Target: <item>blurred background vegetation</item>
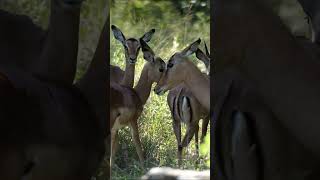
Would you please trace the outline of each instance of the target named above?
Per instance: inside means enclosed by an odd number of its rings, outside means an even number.
[[[126,37],[140,38],[146,32],[153,28],[157,29],[149,44],[157,55],[166,61],[176,52],[182,49],[199,38],[210,46],[210,21],[209,0],[174,0],[170,1],[164,0],[112,0],[110,7],[110,22],[120,28]],[[177,145],[175,136],[173,131],[171,114],[168,107],[166,99],[166,95],[158,97],[152,90],[150,97],[138,122],[140,135],[146,159],[145,166],[147,170],[152,167],[164,166],[177,167]],[[119,131],[120,146],[116,156],[115,166],[112,169],[112,179],[136,179],[146,172],[139,166],[139,160],[133,143],[129,128],[125,128]],[[194,138],[192,142],[186,150],[182,166],[183,168],[201,170],[209,168],[209,140],[206,146],[202,146],[202,156],[197,158],[195,151]],[[124,49],[121,43],[114,38],[112,32],[110,32],[111,50],[110,58],[111,64],[119,66],[124,70],[125,64]],[[139,79],[141,71],[145,62],[141,52],[140,52],[136,67],[135,84]],[[193,56],[191,59],[202,68],[205,66]],[[200,48],[204,48],[203,43]]]

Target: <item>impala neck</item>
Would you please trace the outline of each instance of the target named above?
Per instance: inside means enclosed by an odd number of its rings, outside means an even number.
[[[123,79],[121,83],[122,85],[127,86],[132,88],[134,86],[135,68],[135,64],[131,64],[126,60],[125,74],[124,75]]]
[[[203,107],[205,107],[208,112],[210,109],[210,88],[209,79],[191,62],[187,62],[191,65],[186,66],[186,77],[184,82],[186,85],[194,95]]]
[[[144,67],[141,74],[140,78],[137,84],[134,88],[140,99],[143,105],[145,104],[148,99],[150,95],[152,85],[153,81],[148,77],[148,69],[149,63],[147,62],[144,66]]]
[[[49,28],[41,56],[32,66],[32,70],[35,75],[42,79],[61,83],[71,85],[73,82],[75,76],[76,70],[78,47],[79,22],[80,16],[80,7],[66,8],[62,7],[62,5],[56,1],[51,1],[51,11]]]
[[[107,127],[106,121],[107,99],[107,89],[109,84],[108,75],[107,56],[108,58],[107,49],[108,51],[109,40],[107,37],[108,33],[107,28],[108,21],[104,26],[102,33],[101,33],[99,42],[92,61],[86,73],[85,74],[76,85],[80,90],[86,98],[88,102],[97,115],[103,125],[102,127]]]

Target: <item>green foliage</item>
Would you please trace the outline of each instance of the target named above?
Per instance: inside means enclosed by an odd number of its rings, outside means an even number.
[[[110,15],[110,19],[111,23],[119,27],[127,38],[133,37],[138,38],[150,29],[154,28],[157,30],[149,44],[156,54],[166,61],[176,52],[182,49],[199,38],[206,42],[210,47],[209,36],[210,28],[209,14],[205,9],[196,11],[192,8],[186,13],[182,13],[176,9],[175,5],[170,1],[150,1],[146,0],[142,1],[135,0],[129,1],[124,0],[122,1],[116,0],[111,4]],[[177,167],[177,145],[175,136],[173,131],[171,114],[167,105],[166,96],[158,96],[151,92],[151,95],[145,106],[143,113],[139,120],[139,130],[146,161],[144,165],[147,169],[157,166],[162,166]],[[112,169],[112,179],[136,179],[146,172],[140,167],[139,160],[132,139],[129,128],[120,129],[119,136],[120,144],[116,156],[115,165]],[[184,154],[182,168],[199,170],[208,169],[209,165],[206,163],[209,155],[204,153],[200,157],[196,157],[194,140],[193,139],[188,148],[184,150]],[[120,66],[123,70],[125,65],[124,49],[120,42],[116,40],[110,31],[110,64]],[[143,67],[144,61],[140,52],[136,68],[135,84],[139,80],[140,74]],[[203,66],[194,56],[192,59],[195,63]],[[185,127],[181,133],[185,134]],[[194,19],[195,15],[198,18]],[[204,48],[202,43],[201,47]]]
[[[207,161],[205,161],[207,166],[209,167],[210,165],[210,134],[209,134],[205,137],[204,142],[204,143],[200,145],[200,156],[204,158]]]

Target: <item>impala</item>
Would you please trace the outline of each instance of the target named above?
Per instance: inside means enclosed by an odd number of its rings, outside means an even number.
[[[162,94],[171,89],[182,83],[188,88],[197,99],[202,106],[204,107],[207,112],[209,112],[210,108],[209,80],[207,76],[200,71],[193,63],[189,61],[187,57],[197,51],[199,45],[201,41],[200,39],[194,42],[182,51],[176,53],[169,59],[165,73],[157,84],[154,91],[158,94]]]
[[[152,50],[146,43],[143,39],[140,39],[140,42],[144,56],[144,59],[147,61],[144,66],[139,80],[136,86],[132,88],[119,84],[115,83],[111,83],[111,87],[112,92],[123,98],[114,98],[110,99],[111,110],[110,115],[112,119],[110,119],[112,129],[111,132],[111,164],[113,163],[112,158],[116,152],[118,131],[121,128],[129,125],[132,134],[133,140],[141,163],[142,165],[144,161],[144,157],[139,135],[138,124],[138,118],[140,117],[143,107],[150,95],[151,87],[153,83],[159,81],[163,73],[165,68],[165,64],[161,58],[155,56],[155,54]]]
[[[214,0],[214,14],[213,19],[214,25],[213,32],[214,42],[213,46],[215,58],[212,83],[212,98],[215,122],[214,127],[214,144],[215,166],[217,171],[214,175],[216,179],[319,179],[318,167],[320,154],[320,144],[314,140],[320,137],[318,129],[320,114],[320,87],[318,82],[320,77],[319,64],[314,58],[305,52],[299,42],[290,32],[277,16],[260,2],[252,0]]]
[[[49,180],[70,179],[89,179],[95,173],[104,153],[104,136],[97,114],[92,110],[83,94],[72,85],[75,72],[77,57],[78,35],[81,0],[53,0],[50,21],[50,28],[42,45],[42,49],[39,54],[35,53],[31,68],[24,69],[13,65],[21,63],[12,55],[12,65],[1,65],[1,89],[2,95],[1,107],[2,131],[0,167],[0,179],[12,180],[17,179],[45,179]],[[10,62],[6,58],[3,62]]]
[[[312,41],[318,44],[319,46],[320,40],[320,11],[319,13],[320,6],[320,2],[316,0],[298,0],[304,11],[310,19],[310,23],[312,32]]]
[[[199,123],[200,119],[203,119],[201,140],[202,143],[207,131],[207,127],[210,119],[209,114],[200,104],[189,89],[183,84],[181,84],[176,87],[170,90],[167,97],[167,102],[172,115],[173,121],[173,129],[177,140],[178,150],[178,165],[180,168],[181,162],[182,152],[184,147],[188,146],[193,136],[195,136],[196,151],[197,155],[199,150],[198,143],[198,139]],[[206,55],[199,49],[197,49],[196,54],[197,58],[202,61],[205,65],[208,71],[210,64],[209,53],[205,43]],[[181,142],[181,123],[186,124],[187,129],[184,137]]]
[[[126,64],[125,71],[122,71],[119,67],[110,65],[110,69],[111,81],[121,83],[121,84],[129,87],[133,87],[134,84],[135,66],[136,61],[141,48],[141,45],[139,40],[135,38],[129,38],[127,39],[120,29],[114,25],[112,25],[111,28],[116,39],[121,42],[124,48],[125,54]],[[140,39],[142,39],[146,42],[150,41],[155,31],[155,29],[151,29],[151,30],[145,33]]]

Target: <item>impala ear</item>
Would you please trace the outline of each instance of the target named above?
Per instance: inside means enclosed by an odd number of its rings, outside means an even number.
[[[210,54],[208,50],[208,48],[205,42],[204,41],[205,47],[206,55],[210,60]]]
[[[191,44],[180,53],[184,56],[188,56],[192,54],[197,51],[198,48],[201,42],[201,41],[200,37],[199,39]]]
[[[115,38],[120,41],[124,46],[126,39],[124,35],[119,28],[114,25],[112,25],[111,28]]]
[[[198,48],[196,52],[196,57],[204,63],[206,67],[208,67],[210,62],[209,61],[209,57],[206,56],[203,52],[204,51],[202,51]]]
[[[163,68],[165,71],[166,67],[166,63],[164,62],[165,61],[160,58],[159,59],[162,69]]]
[[[146,42],[149,42],[150,41],[152,37],[155,32],[155,29],[151,29],[151,30],[144,34],[140,39],[141,39]]]
[[[144,59],[150,62],[154,62],[154,58],[155,54],[153,51],[143,39],[140,39],[141,48],[142,50]]]

